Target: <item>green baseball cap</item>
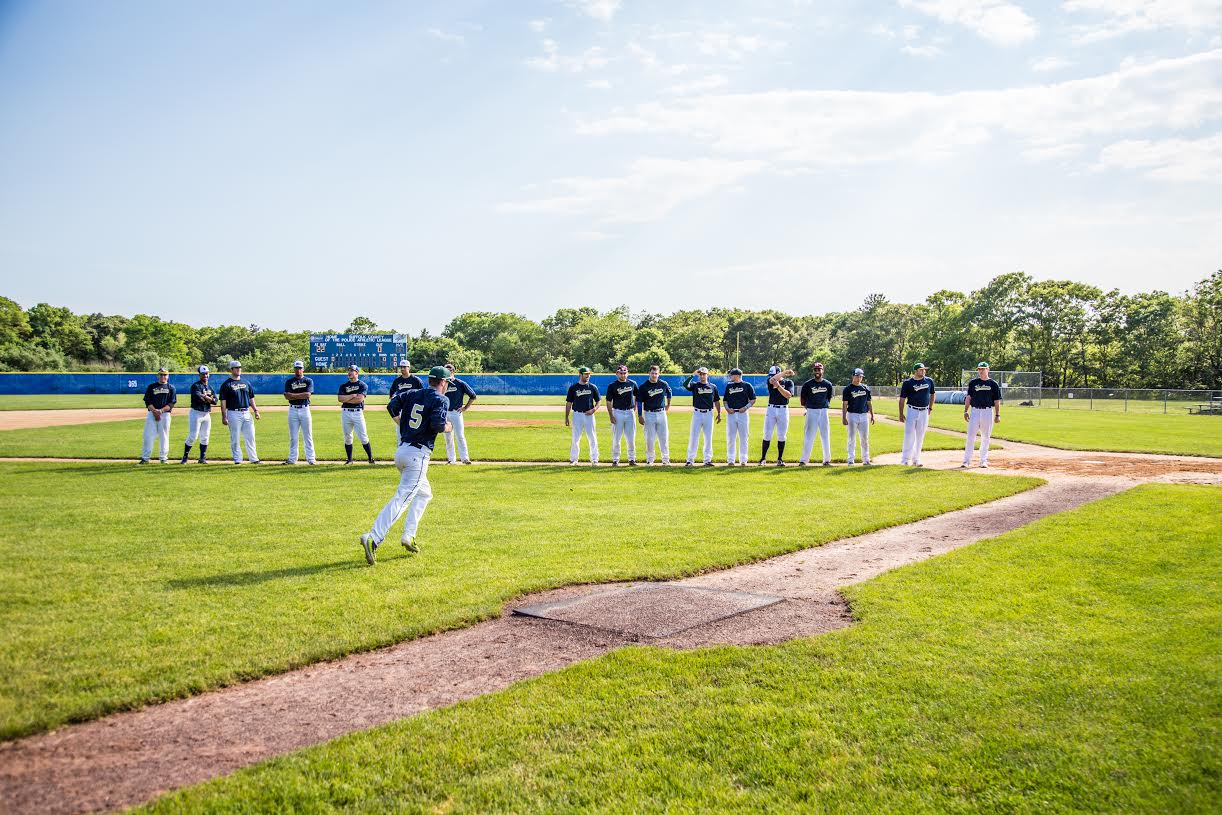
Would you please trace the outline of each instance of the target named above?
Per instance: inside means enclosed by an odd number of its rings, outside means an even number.
[[[979,363],[978,364],[977,368],[979,369],[983,368],[986,369],[990,367],[988,363],[983,361]]]
[[[435,366],[430,369],[429,378],[435,379],[450,380],[453,378],[453,374],[446,368],[442,366]]]
[[[578,374],[587,373],[591,373],[591,368],[584,366],[578,368]]]
[[[913,370],[923,369],[927,367],[923,362],[919,362],[914,365]]]

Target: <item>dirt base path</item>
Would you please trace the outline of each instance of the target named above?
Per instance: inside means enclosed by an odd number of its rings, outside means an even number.
[[[785,598],[784,602],[654,640],[592,627],[506,615],[466,629],[425,638],[205,694],[107,718],[0,745],[0,799],[11,811],[72,813],[133,806],[166,791],[217,776],[270,757],[503,688],[515,682],[585,660],[634,641],[682,649],[716,643],[749,644],[773,643],[845,627],[852,621],[838,589],[904,564],[920,561],[1121,490],[1130,484],[1127,479],[1075,477],[1051,474],[1046,485],[1021,494],[919,522],[888,529],[753,564],[678,581],[677,585],[763,593]],[[557,601],[605,590],[606,586],[584,586],[519,600],[513,606]]]

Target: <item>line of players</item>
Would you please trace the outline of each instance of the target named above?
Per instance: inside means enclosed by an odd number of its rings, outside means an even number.
[[[242,364],[236,360],[229,363],[230,375],[217,390],[212,390],[208,366],[198,366],[199,379],[191,386],[188,431],[180,463],[187,464],[194,444],[199,443],[198,463],[206,465],[213,407],[218,408],[223,425],[229,428],[231,457],[234,464],[243,463],[243,444],[250,464],[261,464],[256,447],[255,421],[261,417],[251,382],[242,379]],[[311,401],[315,394],[313,380],[305,375],[303,361],[295,361],[293,375],[284,383],[283,398],[288,402],[289,454],[285,464],[297,464],[300,440],[308,465],[316,464],[312,427]],[[167,463],[171,414],[177,402],[177,391],[168,381],[169,370],[160,368],[157,381],[147,387],[144,398],[147,411],[140,463],[148,464],[157,441],[162,463]],[[347,466],[353,463],[354,438],[360,441],[369,465],[375,462],[363,412],[369,386],[359,378],[360,368],[355,365],[349,365],[347,379],[338,390]],[[454,377],[454,365],[446,364],[451,376],[447,379],[450,429],[445,432],[448,463],[470,463],[462,415],[478,397],[468,383]],[[404,395],[425,387],[419,378],[411,373],[410,363],[404,359],[399,366],[399,376],[392,382],[387,409],[393,418],[398,416]]]

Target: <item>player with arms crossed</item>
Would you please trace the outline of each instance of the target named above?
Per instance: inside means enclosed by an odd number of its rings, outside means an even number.
[[[148,385],[144,397],[146,408],[146,419],[144,430],[140,464],[149,464],[155,438],[159,445],[159,459],[162,464],[167,463],[171,414],[176,402],[176,391],[173,385],[168,382],[168,370],[162,366],[157,375],[157,381]]]
[[[392,400],[396,396],[406,391],[424,389],[424,384],[418,376],[410,373],[411,369],[410,361],[404,359],[398,363],[398,375],[391,383],[389,393]]]
[[[200,446],[198,464],[207,464],[206,453],[210,437],[211,417],[212,407],[217,404],[217,398],[209,383],[209,369],[204,365],[199,365],[198,370],[199,380],[192,384],[190,392],[190,408],[188,412],[188,434],[185,442],[183,454],[180,464],[187,464],[192,446],[198,438]]]
[[[921,467],[920,458],[923,442],[929,419],[932,414],[934,404],[935,384],[932,379],[925,375],[926,367],[923,363],[917,363],[914,367],[912,376],[902,383],[898,399],[899,419],[904,425],[904,433],[900,464]]]
[[[308,465],[316,465],[314,445],[312,434],[312,419],[310,407],[310,398],[314,391],[314,384],[311,378],[304,376],[304,364],[300,359],[293,363],[294,375],[285,382],[283,392],[284,397],[289,403],[288,425],[289,433],[289,453],[285,465],[295,465],[298,459],[299,435],[304,437],[304,450]]]
[[[600,399],[600,394],[596,385],[590,381],[590,368],[582,366],[578,369],[579,377],[578,382],[571,384],[567,392],[565,408],[565,426],[572,426],[572,438],[570,452],[570,465],[576,465],[579,459],[581,435],[586,436],[591,465],[597,464],[599,456],[595,417]],[[570,413],[573,419],[570,423]]]
[[[694,466],[695,456],[699,448],[701,433],[704,441],[703,466],[713,466],[712,455],[712,433],[714,422],[714,410],[716,411],[715,423],[721,423],[721,399],[717,386],[708,380],[708,368],[701,366],[690,376],[685,379],[683,387],[693,394],[693,411],[685,466]]]
[[[456,378],[456,369],[453,363],[447,362],[444,367],[452,374],[446,394],[449,401],[449,419],[453,429],[445,433],[445,440],[448,464],[454,464],[459,459],[464,466],[472,464],[465,437],[464,414],[478,397],[475,392],[466,381]]]
[[[222,385],[218,394],[220,402],[222,423],[229,428],[232,460],[235,465],[242,464],[242,454],[241,443],[245,442],[247,454],[251,464],[261,464],[256,451],[254,422],[261,417],[255,402],[255,391],[249,383],[241,379],[241,362],[233,359],[229,364],[230,376]]]
[[[835,387],[824,378],[824,365],[817,361],[812,367],[812,378],[803,383],[800,390],[800,403],[806,410],[804,430],[803,451],[799,466],[808,465],[816,435],[820,437],[822,448],[822,466],[831,466],[829,406]]]
[[[374,566],[377,549],[399,517],[407,513],[401,543],[409,553],[419,552],[415,539],[422,516],[433,494],[427,478],[427,471],[437,435],[451,429],[447,417],[449,401],[444,394],[453,375],[445,368],[438,365],[429,371],[428,388],[410,391],[402,396],[400,412],[395,418],[399,426],[399,443],[394,460],[401,476],[397,491],[376,517],[370,531],[359,538],[368,564]]]
[[[859,436],[863,466],[870,466],[869,437],[869,427],[876,422],[872,406],[872,392],[863,382],[864,372],[860,367],[853,370],[851,384],[845,387],[842,393],[842,424],[848,428],[847,462],[850,466],[855,463],[857,440]]]
[[[742,379],[742,369],[734,368],[729,371],[724,400],[726,416],[727,448],[727,463],[731,466],[737,465],[746,466],[749,458],[749,411],[755,403],[756,395],[753,386]]]
[[[660,379],[660,367],[654,364],[648,371],[648,379],[639,386],[637,407],[638,419],[645,429],[646,465],[652,465],[655,460],[655,443],[660,448],[662,465],[670,465],[668,425],[667,414],[671,406],[672,392],[668,383]]]
[[[361,442],[369,464],[374,464],[372,452],[364,415],[364,404],[368,391],[368,385],[359,379],[360,368],[355,364],[351,364],[348,369],[348,381],[341,384],[338,393],[338,400],[342,405],[341,420],[346,456],[345,465],[351,465],[353,461],[353,436],[354,432]]]
[[[606,402],[607,410],[612,427],[612,467],[618,466],[620,459],[621,437],[625,438],[629,466],[636,466],[635,447],[636,429],[636,417],[635,413],[637,386],[635,382],[628,378],[628,369],[625,364],[616,368],[616,379],[607,387]]]
[[[967,388],[967,399],[964,406],[964,420],[968,422],[967,438],[962,468],[970,467],[977,431],[980,435],[980,468],[988,468],[987,460],[993,425],[1000,422],[1000,411],[1002,396],[999,384],[989,376],[989,367],[987,362],[980,362],[977,369],[977,378],[971,381]]]
[[[778,443],[778,453],[777,466],[784,466],[783,456],[786,440],[789,421],[789,402],[797,388],[790,378],[795,372],[791,369],[783,369],[774,365],[769,370],[769,378],[767,384],[768,404],[765,416],[761,457],[759,465],[765,465],[772,437],[776,436]]]

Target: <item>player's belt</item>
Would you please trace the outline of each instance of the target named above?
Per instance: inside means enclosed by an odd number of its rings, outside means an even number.
[[[666,408],[658,408],[654,409],[644,408],[643,410],[646,412],[664,412]]]
[[[713,409],[694,409],[694,412],[701,413],[711,413]]]
[[[233,411],[238,412],[244,412],[248,411],[249,408],[243,407],[241,408],[229,408],[227,409]]]
[[[770,408],[787,408],[790,406],[786,403],[782,404],[769,403],[768,406]]]
[[[815,407],[808,407],[807,410],[827,410],[830,408],[826,407],[821,407],[823,408]]]
[[[361,411],[364,409],[362,408],[356,408],[344,407],[343,410],[348,411]]]
[[[928,407],[924,407],[908,405],[909,409],[914,410],[918,410],[922,411],[930,409]]]
[[[405,442],[401,441],[399,445],[405,445],[417,448],[418,449],[425,449],[425,445],[421,443],[415,442]]]
[[[301,403],[291,403],[289,407],[296,408],[302,408],[309,407],[309,404]]]

